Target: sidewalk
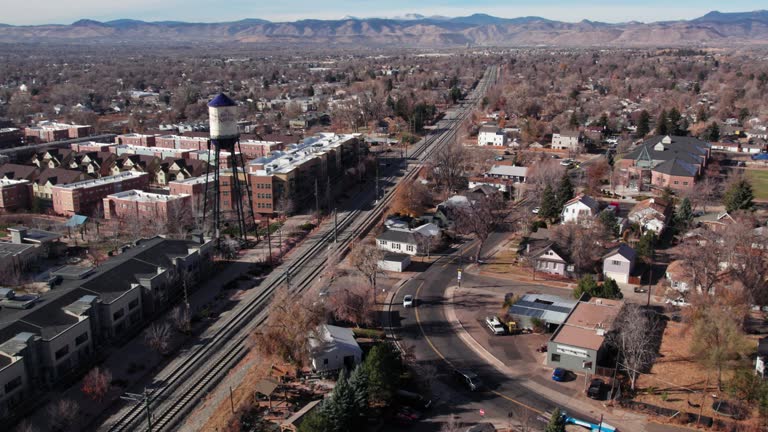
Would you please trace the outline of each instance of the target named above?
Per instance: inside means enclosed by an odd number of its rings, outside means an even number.
[[[458,287],[449,287],[446,291],[446,302],[444,307],[447,320],[457,329],[458,336],[474,351],[500,372],[515,380],[516,383],[533,393],[542,395],[567,410],[572,409],[582,412],[595,412],[596,408],[586,401],[581,401],[573,397],[534,382],[528,374],[522,376],[492,354],[476,339],[472,336],[458,316],[453,301]],[[617,426],[621,425],[622,429],[640,432],[646,431],[647,420],[645,415],[605,407],[600,409],[604,414],[605,422]],[[513,399],[499,392],[499,396],[513,401]]]

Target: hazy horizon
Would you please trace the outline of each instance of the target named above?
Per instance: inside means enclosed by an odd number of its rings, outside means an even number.
[[[321,3],[304,0],[288,0],[273,4],[256,4],[248,0],[231,0],[225,9],[206,0],[125,0],[117,4],[94,0],[75,0],[68,2],[57,0],[33,0],[5,7],[0,23],[16,25],[70,24],[83,18],[104,21],[120,19],[133,19],[146,21],[226,22],[250,18],[263,19],[275,22],[294,21],[304,19],[340,19],[346,16],[362,18],[391,18],[408,14],[435,15],[454,17],[482,13],[505,18],[536,16],[558,21],[577,22],[584,19],[614,23],[633,21],[650,22],[694,19],[714,10],[725,12],[745,12],[767,8],[765,1],[737,0],[724,4],[720,1],[681,1],[672,6],[659,0],[650,0],[642,4],[623,0],[590,0],[578,3],[566,0],[515,1],[493,0],[478,1],[464,0],[423,0],[417,8],[410,1],[392,0],[384,7],[381,2],[342,0],[331,0]]]

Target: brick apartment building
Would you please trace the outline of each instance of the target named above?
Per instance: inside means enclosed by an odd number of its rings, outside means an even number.
[[[157,135],[150,135],[144,134],[133,133],[127,134],[119,135],[115,137],[115,144],[122,145],[129,145],[151,147],[155,146],[156,140]]]
[[[87,142],[73,143],[70,146],[71,150],[77,152],[111,152],[116,145],[108,143],[100,143],[92,141]]]
[[[282,142],[270,141],[242,140],[240,142],[240,150],[246,159],[253,159],[268,156],[274,152],[284,150],[285,146]]]
[[[51,272],[56,287],[40,295],[19,295],[9,288],[0,289],[0,391],[0,418],[12,416],[21,405],[34,398],[38,398],[61,381],[90,366],[101,348],[108,344],[139,332],[149,319],[173,305],[181,296],[181,278],[189,275],[194,285],[209,271],[213,247],[212,243],[197,236],[191,240],[172,240],[159,237],[141,240],[96,268],[67,266]]]
[[[189,210],[188,216],[192,216],[191,212],[192,196],[187,194],[175,195],[169,195],[150,193],[138,190],[129,190],[109,195],[103,199],[104,219],[125,219],[143,223],[157,223],[165,225],[171,220],[177,220]]]
[[[54,212],[61,215],[71,216],[75,214],[90,214],[99,203],[107,196],[125,190],[135,189],[144,190],[148,188],[150,180],[149,174],[130,171],[126,171],[116,175],[82,181],[64,185],[56,185],[52,189]]]
[[[31,191],[32,187],[30,182],[27,180],[0,179],[0,213],[29,208]]]
[[[209,184],[210,191],[212,191],[213,185],[212,187],[213,176],[207,176],[203,175],[201,176],[180,180],[171,181],[168,183],[170,195],[190,195],[191,206],[195,215],[200,214],[203,208],[206,189],[206,180]]]
[[[93,128],[89,125],[75,125],[51,122],[40,122],[38,125],[25,128],[24,134],[28,143],[43,142],[52,142],[62,140],[87,137],[93,134]]]
[[[23,145],[24,141],[24,136],[23,132],[19,129],[15,128],[0,128],[0,149],[4,149],[11,148]]]
[[[186,136],[178,135],[164,135],[155,137],[155,146],[173,149],[203,150],[207,150],[208,146],[209,138],[205,137]]]
[[[195,150],[183,149],[174,149],[162,147],[157,147],[143,146],[128,144],[119,144],[111,147],[110,150],[119,156],[128,155],[136,155],[153,156],[162,159],[170,158],[179,159],[192,159],[191,154]]]
[[[315,182],[324,191],[330,180],[332,186],[343,175],[344,170],[357,164],[360,156],[364,150],[362,141],[357,134],[349,135],[338,135],[331,133],[323,133],[305,139],[303,143],[289,146],[285,152],[275,152],[270,156],[260,158],[250,162],[248,167],[254,210],[256,214],[271,215],[279,211],[278,204],[282,196],[291,199],[297,210],[314,202]],[[222,193],[228,191],[222,185]]]

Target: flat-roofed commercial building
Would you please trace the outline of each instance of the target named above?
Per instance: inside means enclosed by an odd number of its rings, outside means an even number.
[[[20,179],[21,180],[5,179],[0,178],[0,213],[10,211],[29,208],[32,185],[28,180]]]
[[[177,221],[183,223],[180,219],[184,216],[192,217],[191,196],[186,194],[176,195],[168,195],[145,192],[140,190],[129,190],[109,195],[103,199],[104,219],[117,219],[130,220],[141,223],[152,223],[167,224],[171,221]]]

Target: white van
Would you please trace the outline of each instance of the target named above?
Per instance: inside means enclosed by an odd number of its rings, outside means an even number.
[[[500,321],[498,317],[492,316],[485,319],[486,324],[491,331],[496,335],[502,335],[506,333],[504,326]]]

